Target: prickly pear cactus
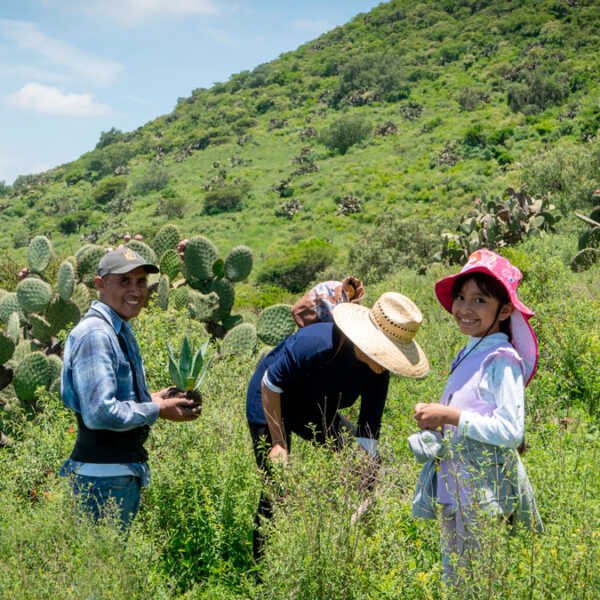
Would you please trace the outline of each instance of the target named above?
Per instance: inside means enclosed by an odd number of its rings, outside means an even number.
[[[1,331],[0,332],[0,365],[5,363],[11,359],[14,353],[15,347],[15,343],[13,339],[8,335]]]
[[[255,325],[251,323],[242,323],[229,330],[223,339],[221,347],[221,351],[223,355],[251,356],[255,352],[258,341],[257,331]]]
[[[60,380],[63,363],[61,359],[57,354],[51,354],[47,357],[48,361],[49,372],[48,383],[49,389],[53,385],[56,380]]]
[[[253,255],[251,249],[246,246],[240,245],[233,248],[227,256],[225,260],[225,274],[228,279],[233,282],[237,282],[245,280],[249,275],[253,266]]]
[[[39,315],[35,314],[30,314],[31,330],[31,334],[34,339],[44,344],[48,343],[52,337],[52,329],[50,323],[46,319]]]
[[[18,312],[12,312],[9,316],[6,327],[6,333],[14,342],[16,345],[19,341],[20,337],[20,321]]]
[[[80,283],[76,285],[73,293],[70,300],[72,302],[77,306],[81,315],[85,314],[89,307],[91,302],[91,298],[90,293],[87,287],[84,283]]]
[[[13,376],[13,369],[0,364],[0,390],[2,390],[8,386],[12,382]]]
[[[167,249],[162,255],[160,259],[160,272],[163,274],[168,276],[170,280],[174,280],[180,271],[181,269],[181,261],[179,255],[175,249]]]
[[[17,366],[14,373],[13,384],[17,397],[23,402],[32,405],[36,397],[36,389],[39,387],[47,387],[49,378],[50,368],[46,356],[41,352],[36,351],[26,355],[23,359]]]
[[[7,292],[0,301],[0,321],[6,323],[13,312],[20,313],[20,308],[19,303],[16,292]]]
[[[264,344],[275,346],[295,331],[296,325],[291,310],[291,306],[286,304],[275,304],[264,309],[260,315],[257,322],[257,332],[259,337]]]
[[[580,251],[586,248],[600,248],[600,227],[592,227],[587,230],[580,235],[578,245]]]
[[[188,307],[190,291],[192,291],[187,287],[182,286],[171,290],[169,297],[169,301],[173,307],[177,310],[181,310]]]
[[[52,257],[52,247],[50,242],[46,236],[35,236],[30,242],[28,249],[28,263],[31,271],[37,273],[42,273],[47,267]]]
[[[151,264],[156,265],[158,261],[155,253],[150,246],[139,240],[132,239],[125,245],[130,248],[140,255],[145,261]]]
[[[45,319],[49,326],[51,335],[55,337],[61,330],[69,328],[78,323],[82,315],[79,306],[72,301],[66,301],[57,297],[50,302],[45,312]]]
[[[52,289],[50,285],[40,279],[29,277],[19,283],[16,288],[17,298],[20,306],[25,313],[38,312],[42,312],[51,300],[52,296]]]
[[[228,279],[216,279],[212,282],[211,291],[217,294],[219,301],[218,309],[216,311],[214,315],[215,319],[220,321],[229,315],[233,306],[235,298],[235,294],[233,285]]]
[[[58,271],[57,280],[57,292],[60,298],[67,301],[71,298],[75,285],[75,270],[73,265],[69,260],[65,260],[61,264]]]
[[[166,224],[159,229],[154,238],[152,245],[157,257],[160,257],[162,262],[162,257],[167,250],[175,250],[181,238],[181,235],[177,226],[170,224]]]
[[[214,320],[219,307],[219,298],[217,294],[213,292],[206,295],[194,290],[190,290],[188,298],[188,306],[191,318],[201,321],[205,321]]]
[[[156,299],[156,305],[163,310],[167,310],[169,302],[170,284],[169,277],[165,274],[160,276],[157,288]]]
[[[187,243],[184,252],[184,261],[187,273],[195,279],[200,281],[209,280],[213,277],[213,264],[217,258],[217,249],[210,240],[203,236],[193,236]]]
[[[590,268],[594,264],[600,260],[600,250],[596,248],[586,248],[579,251],[574,257],[571,262],[571,269],[576,272],[584,271]]]
[[[94,279],[97,274],[97,271],[99,262],[106,252],[104,248],[96,245],[88,244],[79,249],[76,254],[77,264],[77,275],[80,281],[90,287],[94,285]]]

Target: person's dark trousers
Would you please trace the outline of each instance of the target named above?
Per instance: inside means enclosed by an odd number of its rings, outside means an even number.
[[[72,489],[82,508],[95,522],[102,518],[111,502],[115,504],[117,508],[122,531],[126,532],[139,509],[140,501],[140,479],[132,475],[99,477],[73,474],[71,480]]]
[[[266,478],[270,478],[270,463],[268,458],[268,454],[272,446],[272,442],[268,426],[264,424],[248,423],[251,436],[256,463],[261,472]],[[261,532],[261,524],[264,519],[271,519],[273,512],[272,503],[263,487],[254,521],[253,540],[253,555],[256,561],[261,558],[264,541],[264,537]],[[289,449],[289,439],[288,441],[288,451]]]
[[[254,454],[257,466],[267,479],[271,479],[271,469],[268,455],[273,444],[267,424],[248,423],[253,445]],[[253,542],[253,553],[255,560],[261,559],[264,540],[264,536],[261,532],[261,524],[264,519],[271,519],[273,514],[272,502],[263,487],[254,521]],[[344,417],[337,412],[330,425],[328,433],[335,441],[335,450],[339,449],[345,436],[356,431],[353,425],[346,417]],[[312,434],[316,434],[313,439],[320,444],[325,443],[326,437],[318,428],[315,432],[314,427],[308,428],[304,426],[296,428],[292,425],[286,424],[285,429],[289,432],[296,430],[301,435],[305,432],[297,429],[305,429]],[[291,440],[288,432],[287,441],[288,451],[291,452]]]

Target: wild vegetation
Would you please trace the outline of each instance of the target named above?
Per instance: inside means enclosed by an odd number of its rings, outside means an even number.
[[[0,428],[10,440],[0,453],[0,598],[410,598],[594,598],[599,588],[600,486],[595,467],[600,447],[600,272],[597,229],[600,185],[599,10],[593,0],[489,1],[481,0],[393,1],[265,65],[179,99],[173,111],[132,132],[103,131],[96,147],[77,161],[0,186],[0,383],[29,356],[16,385],[0,385]],[[442,588],[437,524],[411,519],[410,502],[418,470],[405,441],[416,428],[410,415],[415,401],[437,400],[462,337],[433,296],[433,283],[481,244],[496,248],[523,271],[522,299],[536,310],[534,325],[540,341],[540,369],[527,391],[527,451],[523,458],[535,489],[546,530],[539,536],[494,525],[484,532],[490,542],[460,594]],[[372,508],[357,522],[351,516],[364,497],[360,489],[360,452],[351,444],[339,454],[298,442],[291,463],[274,478],[275,509],[262,564],[252,562],[251,533],[260,486],[244,417],[245,388],[261,348],[294,331],[288,305],[316,280],[342,277],[349,272],[364,279],[368,305],[388,288],[413,297],[426,317],[419,337],[433,368],[422,382],[393,377],[381,435],[382,468]],[[126,543],[110,521],[95,529],[74,508],[67,483],[55,474],[73,445],[76,421],[62,406],[56,391],[57,356],[68,326],[89,303],[94,264],[104,247],[122,242],[126,232],[140,232],[148,243],[130,238],[127,243],[162,266],[150,306],[134,323],[152,390],[169,386],[169,348],[181,348],[184,335],[195,348],[210,334],[213,360],[202,383],[203,416],[182,428],[163,422],[154,426],[148,443],[153,480]]]

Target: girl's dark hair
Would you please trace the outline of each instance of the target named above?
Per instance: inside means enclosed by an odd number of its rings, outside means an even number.
[[[466,273],[456,278],[453,284],[452,291],[452,298],[455,299],[458,295],[467,281],[473,280],[481,292],[499,301],[501,307],[506,304],[510,304],[510,297],[505,287],[499,280],[492,276],[481,272],[476,272],[472,273]],[[500,331],[508,335],[510,342],[511,338],[510,323],[510,318],[500,321]]]

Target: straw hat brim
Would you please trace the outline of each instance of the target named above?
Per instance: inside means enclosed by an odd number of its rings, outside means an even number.
[[[414,340],[407,344],[403,344],[392,340],[386,335],[371,321],[369,308],[357,304],[347,303],[337,304],[333,312],[333,317],[336,324],[349,339],[367,356],[393,373],[404,376],[418,378],[425,377],[429,371],[429,365],[427,357],[421,348]]]

